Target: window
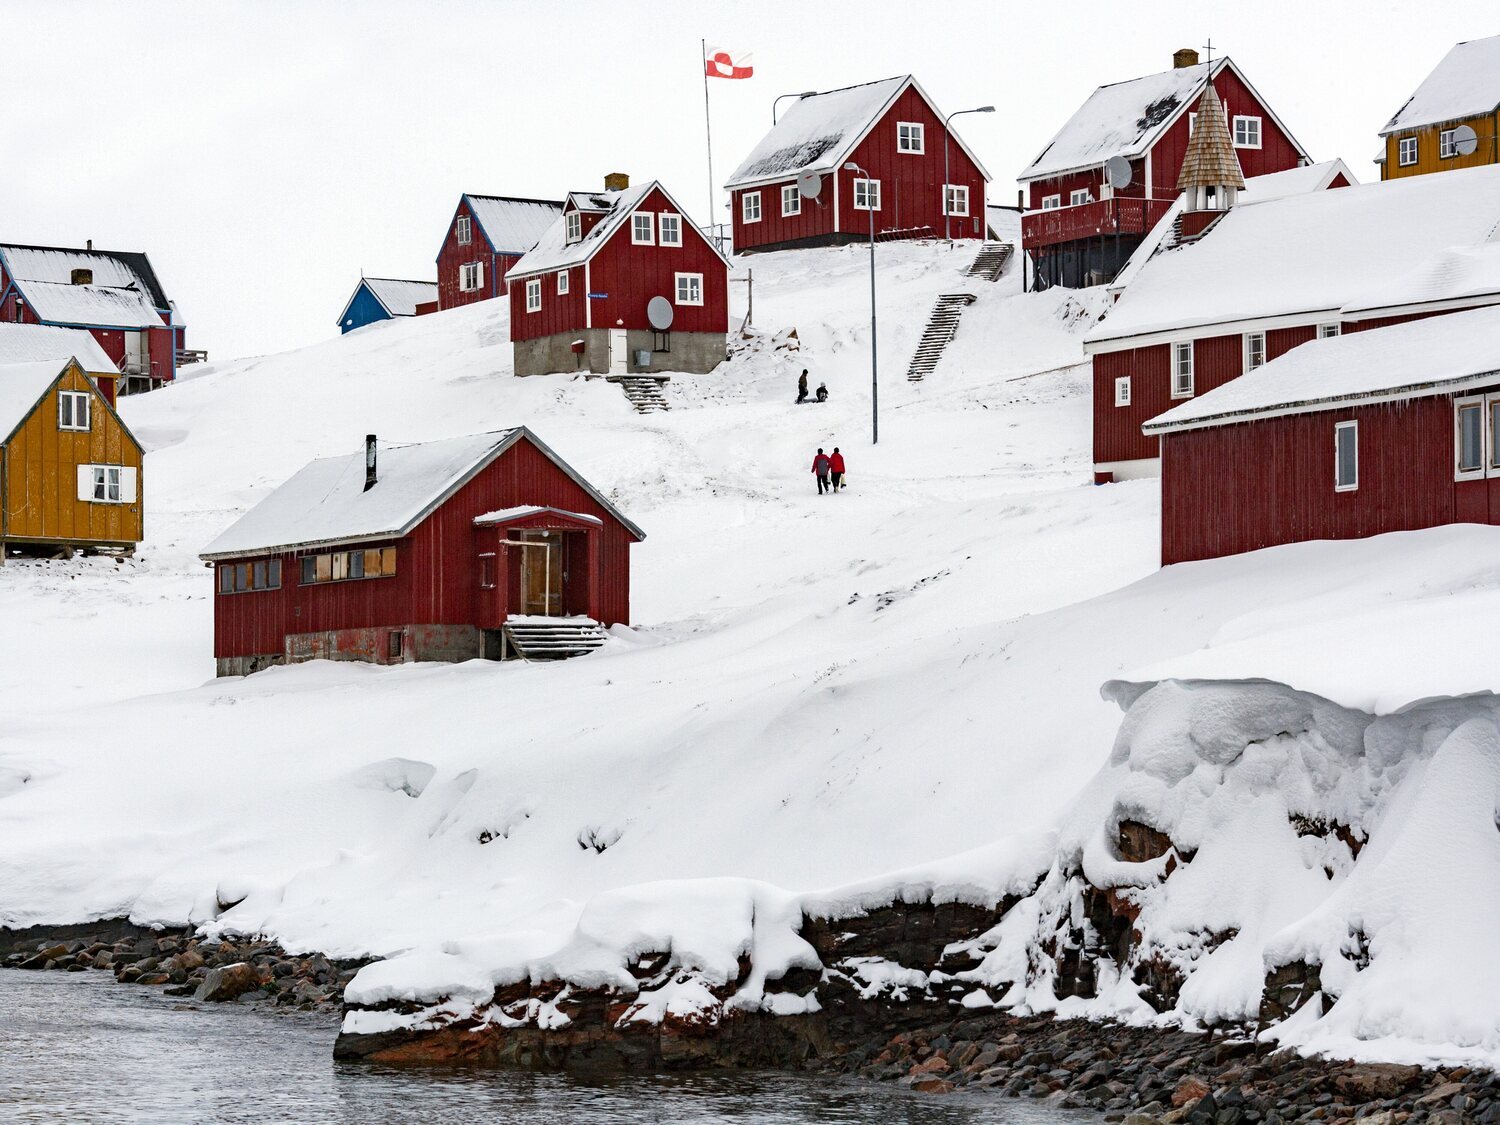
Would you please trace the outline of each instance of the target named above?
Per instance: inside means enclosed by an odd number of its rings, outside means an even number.
[[[878,211],[881,209],[880,192],[881,182],[876,180],[857,178],[853,181],[854,193],[854,210]]]
[[[1190,138],[1196,126],[1197,111],[1188,113],[1188,132]]]
[[[1335,490],[1341,492],[1358,490],[1358,445],[1356,420],[1337,423],[1335,427]]]
[[[479,572],[479,584],[482,589],[496,589],[496,557],[494,553],[486,553],[479,556],[480,567]]]
[[[1115,378],[1114,391],[1114,403],[1116,407],[1125,407],[1131,404],[1131,379],[1128,375]]]
[[[220,564],[218,568],[219,594],[226,594],[277,589],[281,587],[282,564],[279,558],[250,563]]]
[[[1336,337],[1340,335],[1340,323],[1324,323],[1318,326],[1317,339],[1326,339]]]
[[[459,286],[461,291],[470,292],[479,290],[483,283],[483,263],[475,261],[461,265]]]
[[[136,501],[138,470],[132,467],[115,465],[84,464],[76,466],[76,497],[79,501],[91,503],[130,504]]]
[[[121,468],[112,466],[93,466],[92,470],[93,488],[93,500],[102,502],[119,503],[121,499]]]
[[[1454,139],[1455,129],[1440,130],[1439,139],[1440,159],[1447,159],[1458,155]]]
[[[458,217],[456,224],[457,242],[460,245],[467,245],[471,244],[471,218],[466,215]]]
[[[1191,341],[1175,342],[1172,346],[1173,363],[1171,396],[1175,398],[1191,397],[1194,393],[1193,345]]]
[[[682,243],[682,218],[680,214],[672,213],[660,213],[658,222],[659,245],[664,246],[680,247]]]
[[[535,313],[540,311],[542,306],[541,295],[541,282],[540,277],[526,280],[525,293],[525,305],[527,313]]]
[[[1266,360],[1266,335],[1262,332],[1246,333],[1244,337],[1244,369],[1247,373],[1265,364]]]
[[[903,122],[898,122],[898,152],[903,153],[921,154],[925,152],[925,127],[923,123]]]
[[[565,219],[565,239],[568,244],[579,242],[582,236],[581,212],[573,211],[566,214]]]
[[[1415,165],[1418,160],[1418,139],[1414,136],[1401,138],[1398,143],[1398,164],[1403,167]]]
[[[761,221],[761,202],[760,191],[745,193],[742,197],[742,222],[747,223],[753,223]]]
[[[781,213],[783,217],[795,216],[800,214],[801,204],[801,194],[796,185],[792,184],[781,186]]]
[[[1457,400],[1455,408],[1456,479],[1470,479],[1483,476],[1485,471],[1484,440],[1484,403],[1482,399]]]
[[[677,273],[675,277],[676,281],[676,304],[680,305],[699,306],[703,305],[703,275],[699,273]]]
[[[1500,475],[1500,396],[1490,396],[1487,400],[1489,415],[1488,439],[1489,447],[1488,469],[1491,475]]]
[[[653,213],[647,212],[638,212],[633,214],[631,227],[632,243],[638,245],[655,245],[655,217]]]
[[[1061,202],[1061,198],[1058,194],[1043,196],[1041,210],[1056,209],[1060,208]]]
[[[1070,192],[1069,205],[1074,206],[1085,204],[1091,202],[1090,193],[1088,189],[1077,189]]]
[[[1233,119],[1233,128],[1234,146],[1238,148],[1253,148],[1257,149],[1261,147],[1261,117],[1237,115]]]
[[[301,560],[301,585],[395,576],[396,572],[396,547],[387,547],[335,552],[303,556]],[[276,582],[279,586],[279,562]]]
[[[59,410],[58,425],[60,429],[74,431],[88,431],[90,427],[90,411],[91,401],[89,393],[79,392],[60,392],[58,400]]]
[[[556,291],[558,295],[565,295],[569,293],[570,277],[568,270],[562,270],[557,273]]]
[[[945,186],[944,193],[944,214],[950,216],[969,216],[969,185],[956,185],[950,184]]]

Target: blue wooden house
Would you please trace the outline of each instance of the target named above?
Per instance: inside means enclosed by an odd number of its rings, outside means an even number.
[[[419,315],[437,310],[438,291],[437,282],[362,277],[339,319],[340,332],[346,333],[374,322],[398,317]]]

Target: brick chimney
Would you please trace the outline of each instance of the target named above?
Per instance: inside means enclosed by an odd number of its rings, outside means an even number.
[[[91,285],[93,282],[93,272],[91,268],[72,268],[70,277],[72,285]]]
[[[630,184],[629,174],[614,172],[605,175],[604,182],[606,191],[622,191],[629,188]]]
[[[1173,65],[1175,69],[1191,67],[1199,64],[1199,53],[1193,48],[1183,48],[1175,51],[1173,55]]]

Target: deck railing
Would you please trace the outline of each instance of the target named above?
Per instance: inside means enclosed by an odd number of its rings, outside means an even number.
[[[1162,218],[1171,205],[1172,200],[1150,200],[1132,197],[1115,197],[1064,207],[1027,212],[1022,217],[1022,242],[1026,248],[1040,247],[1107,235],[1134,235],[1146,233]]]

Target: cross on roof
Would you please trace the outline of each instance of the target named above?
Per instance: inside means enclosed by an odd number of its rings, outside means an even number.
[[[1211,63],[1212,61],[1212,41],[1210,37],[1204,47],[1206,53],[1206,57],[1205,61]]]

